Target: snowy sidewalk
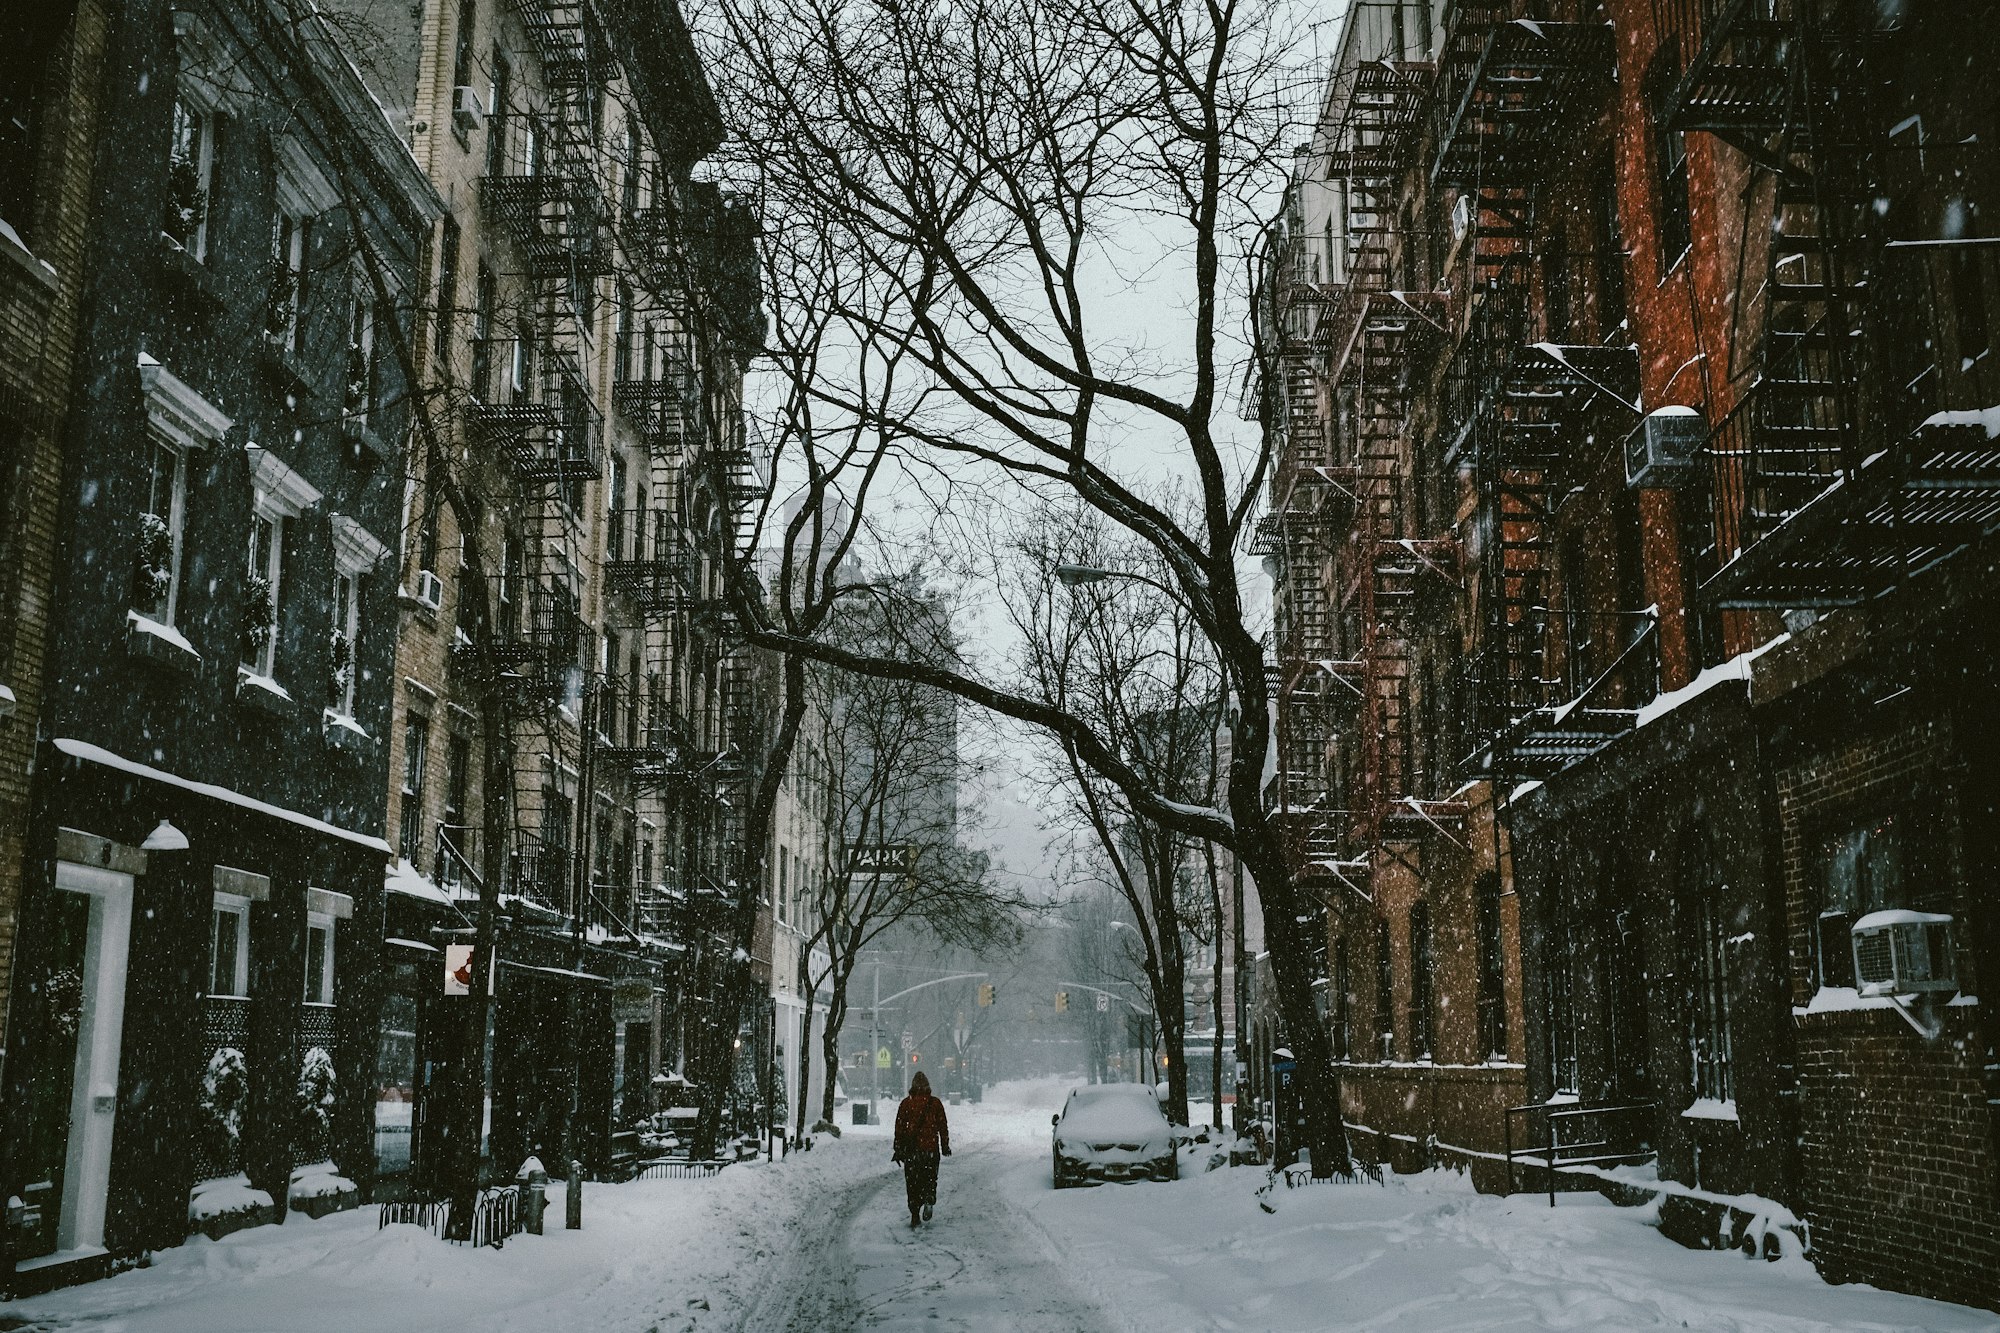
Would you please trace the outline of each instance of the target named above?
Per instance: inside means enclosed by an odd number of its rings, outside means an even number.
[[[713,1178],[586,1185],[582,1231],[565,1232],[561,1185],[550,1192],[546,1235],[511,1238],[501,1250],[453,1246],[412,1225],[377,1229],[378,1209],[369,1207],[315,1221],[296,1214],[282,1226],[254,1228],[213,1243],[201,1237],[156,1255],[153,1267],[6,1306],[4,1318],[25,1319],[30,1330],[83,1329],[120,1333],[348,1333],[372,1329],[413,1329],[431,1333],[542,1333],[553,1328],[597,1333],[701,1333],[738,1328],[744,1311],[760,1294],[774,1256],[789,1249],[816,1207],[865,1171],[880,1171],[887,1150],[880,1144],[821,1140],[816,1149],[779,1163],[734,1164]]]
[[[1650,1226],[1650,1208],[1617,1208],[1596,1195],[1566,1194],[1552,1211],[1543,1196],[1481,1197],[1456,1173],[1389,1178],[1388,1185],[1322,1185],[1275,1192],[1276,1216],[1258,1210],[1254,1190],[1263,1173],[1239,1168],[1188,1178],[1176,1184],[1033,1195],[1027,1178],[1016,1196],[1025,1212],[1073,1259],[1076,1268],[1133,1329],[1393,1330],[1397,1333],[1486,1333],[1493,1330],[1698,1330],[1709,1333],[1994,1333],[2000,1322],[1992,1313],[1862,1287],[1828,1285],[1802,1257],[1769,1264],[1727,1252],[1685,1250]]]

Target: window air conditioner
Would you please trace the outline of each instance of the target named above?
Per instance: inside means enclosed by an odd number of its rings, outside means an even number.
[[[1707,437],[1707,423],[1696,409],[1683,406],[1669,406],[1653,410],[1626,440],[1626,471],[1628,487],[1660,487],[1676,485],[1693,471],[1695,455]]]
[[[468,132],[482,128],[485,114],[478,91],[470,86],[456,86],[453,91],[453,122],[460,130]]]
[[[422,570],[417,575],[416,599],[434,612],[441,607],[444,588],[443,581],[434,571]]]
[[[1904,910],[1888,910],[1871,913],[1854,922],[1851,934],[1856,983],[1859,994],[1867,996],[1956,992],[1950,933],[1951,915]]]

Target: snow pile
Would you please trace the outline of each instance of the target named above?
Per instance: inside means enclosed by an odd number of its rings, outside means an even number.
[[[197,1183],[191,1192],[188,1213],[190,1224],[198,1225],[272,1208],[274,1202],[268,1193],[251,1187],[246,1174],[240,1172],[232,1176],[215,1178]]]
[[[288,1202],[341,1196],[357,1192],[354,1182],[340,1175],[335,1164],[329,1160],[297,1168],[292,1172],[288,1189]]]

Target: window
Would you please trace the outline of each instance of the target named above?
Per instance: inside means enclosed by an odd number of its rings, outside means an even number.
[[[511,95],[511,66],[501,48],[497,44],[493,50],[492,79],[490,90],[486,174],[496,176],[503,173],[506,162]]]
[[[254,674],[269,677],[274,675],[283,563],[284,517],[261,509],[251,517],[244,589],[244,624],[241,649],[241,666]]]
[[[628,120],[625,127],[623,150],[623,166],[621,186],[621,212],[623,220],[630,222],[638,209],[640,196],[639,186],[642,167],[641,143],[638,128],[635,122]]]
[[[1974,360],[1991,348],[1991,341],[1983,267],[1977,254],[1971,247],[1952,247],[1948,250],[1952,276],[1951,303],[1956,329],[1957,352],[1962,361]]]
[[[153,441],[147,508],[143,518],[134,603],[141,613],[166,625],[175,623],[183,553],[186,475],[186,461],[183,451],[155,437]]]
[[[429,718],[412,712],[407,719],[401,792],[400,854],[414,864],[418,864],[424,840],[424,797],[428,764]]]
[[[332,605],[332,620],[330,633],[331,663],[328,685],[328,707],[343,717],[352,717],[354,708],[360,625],[359,575],[342,570],[335,575]]]
[[[1427,902],[1419,901],[1411,906],[1409,917],[1411,960],[1410,1011],[1411,1056],[1417,1060],[1434,1059],[1434,986],[1431,921]]]
[[[248,997],[249,920],[250,900],[233,894],[216,893],[213,900],[211,940],[211,963],[208,988],[209,996]]]
[[[343,404],[345,417],[358,425],[366,426],[370,415],[378,405],[379,389],[375,351],[375,309],[373,301],[362,291],[357,291],[353,298],[349,315]]]
[[[1951,911],[1949,871],[1935,863],[1946,840],[1942,830],[1920,829],[1914,813],[1907,809],[1886,811],[1822,838],[1818,856],[1819,905],[1816,940],[1820,986],[1855,986],[1850,932],[1855,922],[1871,912],[1892,909],[1947,912]]]
[[[1608,161],[1599,171],[1592,198],[1593,245],[1598,286],[1597,331],[1601,339],[1626,321],[1624,250],[1617,209],[1615,167]]]
[[[497,302],[497,281],[493,270],[482,260],[477,268],[472,352],[471,389],[473,395],[483,401],[490,399],[492,390],[492,355],[491,346]]]
[[[1390,929],[1386,921],[1377,921],[1375,1004],[1376,1033],[1379,1059],[1386,1062],[1394,1058],[1393,999],[1393,978]]]
[[[304,332],[303,314],[307,300],[307,268],[310,255],[312,222],[310,218],[287,210],[279,212],[274,228],[272,289],[268,298],[266,335],[289,351],[298,352],[302,349]]]
[[[1504,959],[1501,914],[1501,876],[1496,872],[1481,873],[1476,889],[1478,964],[1478,1020],[1482,1053],[1489,1059],[1504,1059],[1507,1051],[1506,1015],[1504,997]]]
[[[434,351],[440,361],[448,360],[451,353],[457,305],[461,229],[455,217],[447,214],[443,221],[436,298],[436,318],[434,328]]]
[[[519,397],[526,395],[533,378],[533,361],[535,345],[535,330],[532,320],[524,318],[519,323],[510,361],[508,386],[514,396]]]
[[[621,278],[617,285],[617,302],[614,314],[614,338],[615,378],[620,381],[632,379],[632,333],[634,325],[634,292],[629,282]]]
[[[1712,896],[1704,896],[1696,910],[1694,989],[1689,1015],[1689,1045],[1694,1096],[1726,1102],[1734,1100],[1732,1062],[1731,984],[1726,916]]]
[[[1351,1058],[1352,983],[1347,939],[1343,936],[1335,941],[1332,964],[1333,1005],[1331,1035],[1335,1060],[1345,1061]]]
[[[331,1005],[334,1001],[334,943],[335,927],[333,917],[313,912],[308,919],[305,957],[303,999],[308,1004]]]
[[[1691,247],[1688,158],[1685,132],[1668,128],[1671,120],[1667,103],[1673,90],[1679,58],[1673,42],[1663,44],[1647,77],[1649,103],[1652,107],[1654,188],[1658,242],[1658,272],[1663,277]]]
[[[1571,328],[1571,308],[1570,263],[1567,228],[1559,216],[1547,239],[1542,256],[1545,327],[1549,340],[1560,343],[1569,341]]]
[[[50,115],[60,125],[63,112],[50,87],[50,77],[74,12],[67,6],[13,5],[0,20],[0,49],[6,49],[9,58],[0,62],[0,214],[28,245],[40,241],[36,233],[38,193],[48,182],[37,180],[39,151]]]
[[[180,96],[173,104],[166,206],[162,224],[165,235],[197,261],[205,258],[213,156],[213,114]]]
[[[436,871],[440,883],[455,885],[462,881],[464,868],[461,857],[467,855],[470,844],[468,817],[469,785],[471,762],[471,742],[467,735],[453,731],[447,738],[445,801],[440,835],[441,847],[448,842],[451,852],[440,851]]]
[[[1574,996],[1574,977],[1578,948],[1572,910],[1560,910],[1545,940],[1546,958],[1543,1001],[1544,1052],[1551,1091],[1570,1095],[1579,1092],[1579,1077]],[[1564,883],[1562,891],[1571,903],[1582,892],[1574,875]]]
[[[470,87],[473,71],[473,42],[477,11],[477,0],[460,0],[457,10],[457,19],[454,52],[453,87]]]

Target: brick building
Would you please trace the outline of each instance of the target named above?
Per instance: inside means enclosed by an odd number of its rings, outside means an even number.
[[[99,133],[78,138],[92,204],[71,251],[78,278],[73,371],[53,534],[51,615],[10,1002],[5,1189],[23,1205],[10,1211],[6,1257],[15,1287],[71,1280],[188,1233],[353,1199],[366,1184],[379,939],[352,924],[380,913],[384,776],[381,755],[348,739],[386,726],[393,634],[384,624],[391,591],[377,569],[395,532],[396,462],[405,381],[380,348],[407,321],[437,200],[323,30],[258,3],[78,10],[71,102],[38,104],[49,125],[95,117]]]
[[[703,1010],[682,1000],[709,989],[727,961],[728,911],[747,868],[741,798],[762,751],[757,668],[732,637],[723,576],[742,549],[762,464],[739,411],[741,377],[761,338],[756,259],[746,211],[690,172],[719,143],[722,122],[675,6],[470,0],[408,11],[403,29],[384,29],[375,6],[348,5],[354,54],[448,208],[428,253],[428,310],[411,352],[421,368],[420,437],[405,484],[395,722],[383,740],[390,759],[392,1026],[384,1029],[378,1152],[421,1194],[458,1162],[452,1142],[475,1138],[490,1167],[507,1176],[527,1153],[605,1173],[630,1157],[660,1077],[683,1068]],[[440,1000],[439,950],[474,938],[489,905],[500,920],[489,1032],[467,1030],[469,1008]],[[443,1090],[475,1084],[451,1072],[491,1040],[494,1113],[489,1141],[477,1134],[479,1107]],[[769,987],[769,903],[757,934],[760,982]],[[769,1019],[755,1025],[751,1069],[769,1038]]]
[[[1277,310],[1299,354],[1284,364],[1289,433],[1272,492],[1282,678],[1297,717],[1335,697],[1365,721],[1293,729],[1273,797],[1301,805],[1299,858],[1332,874],[1329,993],[1383,1043],[1375,1069],[1348,1069],[1349,1118],[1370,1122],[1369,1088],[1395,1078],[1435,1084],[1442,1071],[1397,1069],[1426,1001],[1463,1013],[1481,998],[1462,955],[1476,949],[1452,860],[1368,824],[1371,791],[1404,789],[1452,835],[1494,809],[1483,866],[1511,907],[1502,958],[1520,986],[1510,1050],[1524,1069],[1508,1138],[1556,1148],[1574,1185],[1617,1163],[1658,1174],[1664,1228],[1691,1243],[1776,1247],[1790,1230],[1828,1275],[1991,1305],[1996,1293],[1994,1043],[1977,1000],[1997,928],[1979,892],[1993,866],[1990,675],[2000,472],[1988,309],[2000,289],[1991,229],[1990,35],[1970,7],[1614,1],[1602,4],[1355,5],[1314,149],[1296,180]],[[1427,601],[1415,560],[1368,563],[1354,515],[1372,510],[1406,554],[1457,552],[1460,581]],[[1376,1129],[1445,1137],[1415,1096]],[[1353,981],[1356,931],[1377,937],[1372,1005]],[[1455,644],[1466,669],[1427,677],[1425,633]]]
[[[0,37],[12,55],[0,77],[0,221],[0,397],[0,1007],[8,990],[29,807],[30,775],[39,720],[60,508],[62,450],[84,287],[89,203],[106,14],[96,5],[54,5],[9,13]]]

